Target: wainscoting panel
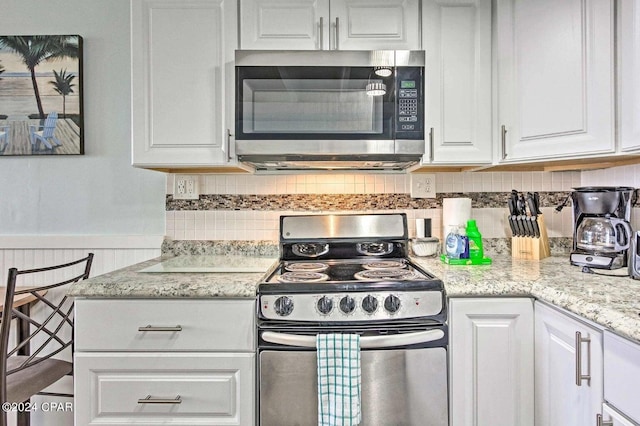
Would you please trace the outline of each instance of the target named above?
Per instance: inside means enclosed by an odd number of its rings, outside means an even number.
[[[90,252],[94,253],[94,257],[90,277],[96,276],[159,256],[161,251],[163,236],[42,236],[0,236],[0,285],[6,285],[8,268],[14,267],[21,269],[45,267],[72,261],[85,256]],[[64,426],[73,424],[73,411],[70,405],[65,410],[53,412],[40,411],[32,413],[31,424],[42,426]],[[58,397],[38,396],[31,401],[39,407],[48,404],[71,404],[71,399]],[[73,393],[73,381],[69,376],[49,387],[50,392]],[[53,282],[64,278],[48,272],[49,276],[41,273],[39,278],[47,282]],[[32,315],[38,319],[40,312],[37,304],[33,306]],[[9,413],[9,426],[15,426],[15,413]],[[71,352],[62,352],[59,357],[70,360]],[[65,290],[56,290],[56,297],[60,298],[64,297]],[[30,285],[37,284],[26,280],[18,285]]]
[[[95,253],[90,276],[96,276],[159,256],[163,236],[146,237],[142,236],[92,236],[88,237],[80,236],[12,236],[10,237],[0,237],[0,285],[6,285],[7,274],[8,268],[15,267],[19,269],[45,267],[75,260],[84,256],[90,252]],[[44,278],[52,281],[60,277],[51,275]],[[25,281],[20,285],[28,285],[33,284]]]

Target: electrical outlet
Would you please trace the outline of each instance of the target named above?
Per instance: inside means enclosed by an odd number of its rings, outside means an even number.
[[[436,198],[436,179],[435,174],[414,173],[416,174],[411,174],[411,198]]]
[[[199,183],[197,175],[175,175],[174,180],[174,185],[173,198],[176,199],[191,200],[195,200],[199,199]]]

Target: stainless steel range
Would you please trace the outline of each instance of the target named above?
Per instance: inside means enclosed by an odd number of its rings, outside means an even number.
[[[448,422],[446,298],[442,282],[408,259],[408,240],[406,214],[358,214],[354,215],[320,215],[282,216],[280,222],[280,263],[258,287],[258,339],[259,417],[261,426],[317,425],[317,400],[316,338],[319,333],[355,333],[360,334],[362,425],[416,425],[447,426]]]

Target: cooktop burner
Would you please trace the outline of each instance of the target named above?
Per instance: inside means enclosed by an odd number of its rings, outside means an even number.
[[[406,268],[406,263],[401,261],[389,260],[380,261],[368,262],[363,264],[364,269],[374,270],[391,269],[395,269]]]
[[[404,269],[394,268],[396,269],[386,269],[366,270],[358,272],[353,276],[359,280],[369,280],[376,281],[391,280],[395,281],[400,280],[409,280],[416,279],[417,275],[411,271]]]
[[[329,280],[329,275],[317,272],[297,271],[295,272],[286,272],[282,274],[277,277],[278,281],[286,283],[298,283],[319,282]]]
[[[284,266],[285,270],[293,272],[303,271],[308,272],[322,272],[326,270],[329,266],[325,263],[303,262],[296,263],[289,263]]]
[[[302,286],[311,291],[310,284],[317,283],[322,286],[322,291],[329,291],[333,288],[337,290],[347,287],[358,288],[362,287],[369,283],[379,287],[381,283],[385,282],[399,289],[403,282],[412,287],[420,281],[429,282],[435,278],[406,259],[392,259],[375,261],[367,259],[328,259],[321,262],[291,261],[283,261],[264,282],[259,285],[259,291],[275,291],[280,290],[303,291]],[[286,288],[281,286],[286,284]]]

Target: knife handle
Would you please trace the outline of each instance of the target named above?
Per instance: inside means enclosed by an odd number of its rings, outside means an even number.
[[[540,209],[539,193],[538,192],[534,192],[533,195],[534,202],[536,209],[535,215],[543,214],[542,213]]]
[[[518,231],[513,218],[515,216],[511,215],[508,215],[507,218],[512,234],[514,237],[518,235]]]
[[[537,215],[532,215],[534,216],[530,216],[530,220],[533,227],[534,235],[535,238],[540,238],[540,229],[539,227]]]

